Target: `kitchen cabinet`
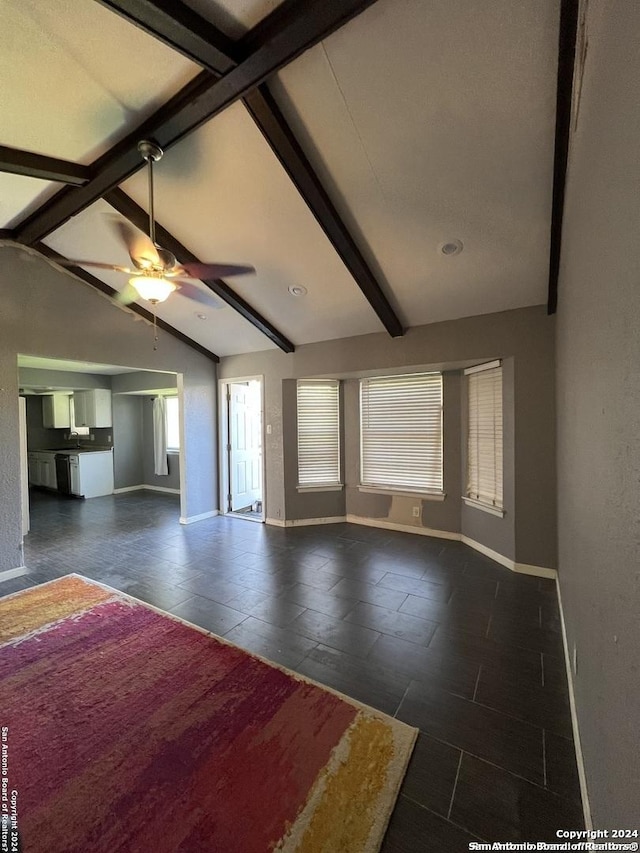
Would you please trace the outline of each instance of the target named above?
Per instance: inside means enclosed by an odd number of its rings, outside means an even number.
[[[69,394],[51,394],[42,397],[42,407],[43,427],[48,428],[66,428],[70,427],[70,417]]]
[[[112,427],[111,392],[107,389],[95,389],[84,391],[77,391],[73,393],[74,411],[75,426],[94,427]]]
[[[55,462],[55,452],[35,451],[27,453],[28,475],[29,484],[33,486],[39,486],[57,490],[57,480]]]
[[[75,453],[69,456],[70,479],[71,493],[77,496],[89,498],[112,494],[114,488],[113,451]]]

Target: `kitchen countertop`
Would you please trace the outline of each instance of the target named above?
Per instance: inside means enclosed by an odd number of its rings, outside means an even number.
[[[59,454],[74,455],[82,453],[97,453],[101,452],[106,453],[111,453],[114,448],[101,446],[95,447],[67,447],[61,448],[48,448],[33,450],[30,449],[28,452],[50,453]]]

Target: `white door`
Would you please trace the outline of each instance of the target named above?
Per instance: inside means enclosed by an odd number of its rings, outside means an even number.
[[[235,511],[249,507],[255,502],[262,499],[262,459],[261,436],[262,431],[261,404],[261,389],[259,381],[252,380],[247,383],[229,384],[229,419],[230,457],[229,461],[230,479],[230,510]]]

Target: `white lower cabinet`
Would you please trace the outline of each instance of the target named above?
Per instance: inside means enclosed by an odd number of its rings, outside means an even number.
[[[29,484],[33,486],[40,486],[52,489],[57,489],[57,482],[55,462],[55,452],[31,451],[27,456]]]
[[[71,455],[69,460],[71,493],[75,495],[87,498],[97,497],[112,494],[114,487],[113,454],[110,450],[102,452],[89,452]]]

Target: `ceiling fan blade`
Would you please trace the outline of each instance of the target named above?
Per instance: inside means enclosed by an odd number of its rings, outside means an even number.
[[[191,263],[180,264],[180,269],[189,277],[200,279],[213,279],[239,275],[254,274],[256,271],[254,267],[246,265],[240,265],[216,263],[199,263],[195,262]]]
[[[84,260],[60,259],[56,259],[56,263],[64,267],[73,267],[77,266],[86,267],[91,267],[132,274],[138,271],[118,265]]]
[[[137,268],[143,268],[152,265],[158,265],[160,261],[157,250],[149,237],[125,219],[117,216],[108,216],[112,228],[120,240],[125,243],[131,260]]]
[[[177,287],[180,294],[190,299],[201,303],[213,308],[218,309],[223,307],[222,303],[211,294],[207,294],[190,282],[172,280]]]

